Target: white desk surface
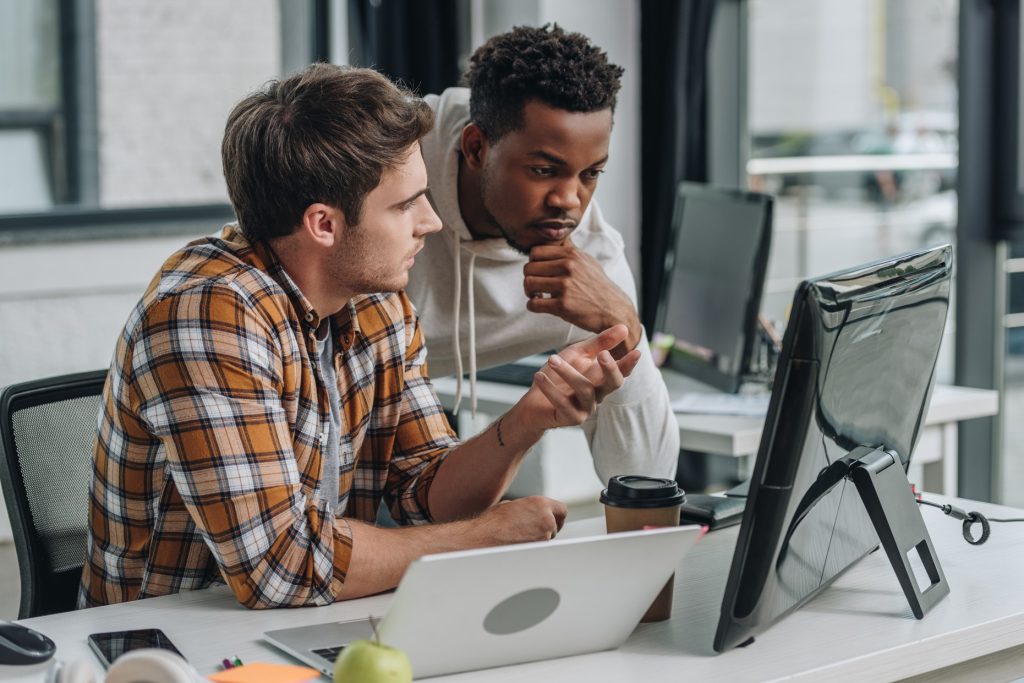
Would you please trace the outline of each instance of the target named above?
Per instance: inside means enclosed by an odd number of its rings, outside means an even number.
[[[676,413],[680,434],[681,449],[732,456],[746,456],[756,454],[760,441],[764,419],[760,417],[690,414]],[[943,385],[935,385],[924,426],[939,425],[998,414],[998,391]],[[502,415],[525,393],[526,387],[493,382],[477,382],[478,410],[487,414]],[[442,404],[449,408],[453,405],[456,382],[451,376],[432,380]],[[662,370],[671,394],[682,393],[688,381],[677,373]],[[468,410],[468,382],[464,382],[462,410]]]
[[[955,665],[1024,644],[1024,524],[994,524],[990,541],[981,547],[968,546],[961,537],[960,524],[933,509],[922,510],[952,590],[921,622],[914,619],[883,552],[876,552],[860,561],[818,597],[758,637],[751,646],[715,656],[710,648],[737,527],[714,532],[703,538],[683,562],[677,575],[673,618],[666,622],[639,626],[624,646],[612,651],[436,678],[430,680],[499,682],[574,681],[591,683],[659,680],[732,681],[890,681]],[[382,595],[320,608],[250,611],[239,606],[225,587],[136,602],[28,620],[28,624],[55,639],[63,659],[90,656],[84,639],[89,632],[159,626],[203,673],[212,673],[222,658],[237,655],[244,661],[290,661],[260,639],[264,630],[383,614],[391,595]],[[0,667],[0,679],[17,683],[42,682],[46,664],[29,667]],[[1024,511],[962,501],[960,505],[999,517],[1024,517]],[[1024,660],[1017,658],[1009,663],[1016,675],[1024,674]],[[985,680],[976,671],[962,680]],[[585,520],[577,528],[594,526]]]

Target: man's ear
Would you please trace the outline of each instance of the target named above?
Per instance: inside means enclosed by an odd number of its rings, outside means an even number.
[[[308,206],[303,214],[299,231],[305,234],[306,238],[323,247],[333,247],[340,238],[340,234],[346,227],[343,211],[321,203],[315,203]]]
[[[489,142],[485,133],[477,124],[470,122],[463,129],[460,142],[461,151],[466,163],[474,170],[480,170],[483,165],[484,159],[488,150]]]

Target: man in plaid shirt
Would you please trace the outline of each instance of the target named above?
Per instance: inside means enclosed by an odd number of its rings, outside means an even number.
[[[164,263],[130,316],[119,339],[104,393],[94,458],[88,547],[79,600],[80,606],[109,604],[227,583],[241,604],[253,608],[326,604],[394,588],[410,563],[422,554],[552,538],[566,517],[562,503],[541,497],[498,503],[528,449],[548,429],[582,423],[636,365],[638,351],[616,361],[607,353],[626,337],[625,326],[614,327],[551,358],[523,399],[486,431],[460,446],[447,423],[427,375],[426,350],[415,312],[402,290],[424,238],[442,227],[427,198],[427,178],[418,143],[434,123],[430,107],[373,71],[318,64],[251,95],[238,104],[228,119],[222,149],[224,172],[238,225],[185,246]],[[373,523],[382,500],[402,528],[378,528]]]

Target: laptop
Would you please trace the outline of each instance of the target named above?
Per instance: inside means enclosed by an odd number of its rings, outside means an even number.
[[[648,607],[702,532],[699,526],[665,528],[428,555],[415,561],[404,575],[385,616],[378,626],[381,642],[404,651],[410,659],[416,679],[612,649],[625,642]],[[263,635],[269,643],[331,677],[334,659],[347,642],[372,636],[367,619],[313,625],[269,631]]]

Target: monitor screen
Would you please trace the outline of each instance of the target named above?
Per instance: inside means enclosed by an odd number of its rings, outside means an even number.
[[[665,365],[724,391],[737,392],[748,368],[770,248],[772,201],[767,195],[683,183],[679,185],[674,212],[672,248],[666,257],[662,291],[658,306],[657,331],[672,339]]]
[[[914,253],[803,282],[795,294],[724,598],[714,647],[718,652],[738,645],[810,599],[853,563],[879,545],[878,537],[854,483],[847,478],[825,481],[829,466],[863,445],[898,456],[905,472],[926,415],[936,361],[948,311],[952,257],[949,245]]]

